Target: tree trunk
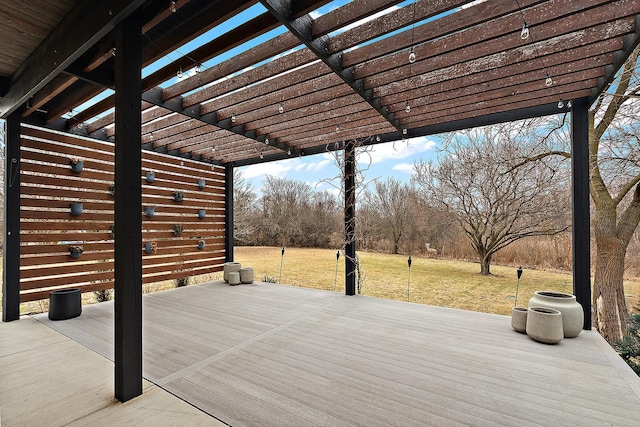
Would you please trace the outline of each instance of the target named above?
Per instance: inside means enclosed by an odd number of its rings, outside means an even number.
[[[596,327],[602,336],[610,343],[621,339],[626,328],[628,314],[624,294],[623,278],[624,274],[624,260],[627,248],[625,241],[617,236],[615,212],[607,214],[601,212],[607,208],[602,207],[601,211],[597,213],[593,221],[597,251],[593,292],[594,322]]]
[[[491,259],[491,255],[486,255],[481,257],[481,270],[480,274],[483,275],[489,275],[491,274],[490,269]]]

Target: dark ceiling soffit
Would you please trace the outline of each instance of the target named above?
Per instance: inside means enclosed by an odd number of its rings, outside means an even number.
[[[215,111],[204,115],[200,115],[200,104],[185,109],[182,107],[183,101],[182,97],[177,97],[167,101],[163,101],[162,88],[157,87],[142,94],[142,100],[154,105],[213,126],[217,127],[247,138],[252,139],[258,142],[265,143],[266,139],[266,135],[257,135],[255,130],[250,131],[246,131],[243,125],[233,125],[231,118],[229,118],[218,122]],[[269,141],[269,146],[286,151],[290,148],[274,139]]]
[[[636,15],[635,22],[635,32],[626,36],[623,40],[623,46],[622,50],[615,52],[614,55],[612,64],[605,67],[605,75],[597,80],[597,87],[593,89],[590,97],[589,98],[589,105],[591,105],[595,102],[602,92],[604,92],[613,81],[618,71],[640,42],[640,15]]]
[[[100,2],[96,2],[92,0],[81,0],[49,35],[31,54],[21,65],[12,77],[10,87],[6,95],[0,99],[0,117],[6,117],[26,101],[107,34],[116,26],[144,4],[148,0],[115,0]]]
[[[386,120],[400,132],[402,129],[400,123],[395,117],[393,113],[389,113],[385,107],[383,107],[380,99],[375,97],[372,89],[365,90],[363,78],[356,80],[354,76],[354,72],[352,68],[346,69],[342,67],[342,53],[337,53],[332,55],[328,55],[328,47],[329,39],[326,35],[312,40],[312,18],[308,15],[294,19],[291,10],[291,0],[261,0],[260,2],[293,34],[300,40],[320,59],[336,74],[370,105]]]
[[[0,76],[0,97],[1,97],[5,96],[8,91],[9,87],[9,79],[5,77]]]
[[[396,132],[373,136],[360,139],[360,145],[370,145],[444,133],[484,126],[520,120],[565,113],[571,111],[566,107],[559,109],[556,103],[552,103],[510,111],[503,112],[445,123],[426,126],[418,128],[408,129],[406,135]],[[246,166],[278,160],[282,160],[291,157],[285,154],[279,155],[264,156],[264,159],[254,158],[233,162],[234,167]],[[306,148],[302,151],[305,156],[323,153],[344,148],[344,143],[336,145],[332,143],[328,145]],[[302,154],[299,150],[292,153],[292,157]]]

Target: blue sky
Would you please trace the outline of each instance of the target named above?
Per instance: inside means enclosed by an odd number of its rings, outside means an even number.
[[[378,178],[384,180],[389,176],[402,181],[409,181],[413,170],[413,166],[416,161],[432,159],[436,157],[436,151],[442,139],[437,136],[430,136],[374,145],[369,147],[366,155],[362,154],[358,157],[358,167],[364,171],[365,182]],[[332,154],[319,154],[311,156],[296,157],[280,161],[260,164],[239,168],[245,179],[251,182],[253,190],[259,193],[264,179],[267,174],[305,182],[318,191],[325,190],[337,194],[338,190],[330,184],[321,181],[340,176]]]

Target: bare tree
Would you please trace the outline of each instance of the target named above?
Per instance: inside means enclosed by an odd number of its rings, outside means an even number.
[[[241,244],[248,244],[256,232],[256,225],[254,219],[256,209],[256,194],[254,193],[250,182],[245,179],[242,173],[239,169],[234,169],[233,173],[234,189],[233,187],[234,201],[234,242]]]
[[[589,147],[590,193],[595,211],[591,220],[597,249],[593,291],[594,323],[601,335],[611,343],[622,339],[626,326],[628,315],[624,293],[625,258],[629,243],[640,222],[640,121],[640,72],[638,68],[639,46],[625,62],[614,81],[589,110]],[[546,140],[546,146],[541,146],[538,153],[524,158],[520,164],[525,164],[552,156],[572,157],[567,143],[563,147],[550,146]]]
[[[491,262],[494,254],[515,241],[531,236],[558,234],[568,228],[568,191],[558,191],[557,180],[564,181],[560,161],[549,161],[542,163],[533,163],[512,169],[512,162],[530,150],[529,135],[524,128],[518,128],[510,124],[474,129],[450,135],[437,164],[421,162],[415,165],[414,177],[426,192],[427,199],[442,207],[459,222],[479,258],[481,266],[480,274],[489,275]]]
[[[377,223],[377,228],[380,234],[389,238],[392,244],[392,254],[398,254],[401,240],[405,237],[412,222],[412,214],[411,210],[412,192],[408,185],[403,183],[393,178],[389,178],[384,182],[375,181],[375,190],[365,192],[365,202],[372,215],[374,215]]]

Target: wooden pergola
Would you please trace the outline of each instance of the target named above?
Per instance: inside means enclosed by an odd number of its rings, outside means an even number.
[[[588,108],[613,80],[618,69],[640,41],[640,0],[485,0],[393,1],[383,0],[323,1],[261,0],[217,1],[205,0],[106,0],[35,0],[28,3],[6,1],[0,11],[0,117],[7,119],[3,308],[4,322],[19,318],[21,241],[21,198],[20,185],[21,136],[36,129],[68,133],[114,144],[113,164],[115,188],[114,205],[114,282],[116,290],[116,398],[124,401],[142,393],[141,310],[142,258],[141,175],[144,153],[157,153],[219,169],[224,179],[224,253],[227,260],[233,259],[232,218],[233,167],[344,149],[346,168],[353,168],[355,147],[570,111],[572,118],[574,292],[585,309],[585,328],[591,328],[590,301],[588,145]],[[355,294],[353,265],[347,256],[346,293]],[[353,232],[352,211],[345,212],[346,235]],[[355,245],[348,246],[348,254],[355,254]]]

